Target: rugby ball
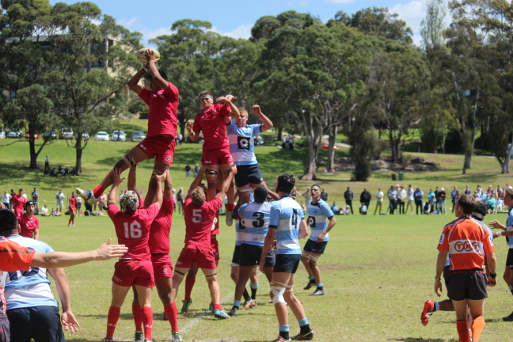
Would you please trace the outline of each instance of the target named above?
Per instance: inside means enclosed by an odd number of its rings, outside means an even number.
[[[152,50],[156,60],[159,60],[160,58],[160,54],[156,49],[152,48],[145,47],[137,51],[136,55],[140,62],[145,63],[147,63],[147,59],[146,52],[148,49]]]

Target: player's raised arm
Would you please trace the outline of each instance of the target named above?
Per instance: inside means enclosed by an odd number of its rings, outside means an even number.
[[[200,185],[204,175],[206,168],[206,166],[202,166],[198,172],[198,174],[192,183],[188,191],[187,197],[188,196],[190,196],[193,190]]]
[[[263,114],[259,105],[253,105],[252,109],[253,113],[259,117],[262,122],[261,128],[261,132],[264,132],[268,130],[273,127],[273,124],[271,120],[264,114]]]
[[[143,69],[141,69],[127,82],[127,86],[133,91],[137,94],[138,94],[141,92],[142,88],[143,87],[138,84],[140,80],[144,75],[147,72]]]
[[[221,191],[216,195],[216,198],[218,198],[222,201],[224,200],[226,192],[227,192],[229,188],[234,176],[237,172],[237,167],[233,164],[232,163],[230,171],[226,176],[223,182]]]
[[[186,124],[186,129],[188,132],[190,139],[195,142],[198,141],[199,136],[199,132],[195,132],[193,129],[193,122],[188,121]]]
[[[152,75],[153,79],[161,89],[165,89],[169,88],[169,84],[160,74],[157,68],[156,68],[155,64],[157,60],[155,57],[154,52],[152,49],[147,49],[146,54],[148,62],[147,62],[146,66],[150,71]]]
[[[107,205],[114,204],[116,204],[117,193],[117,189],[119,185],[125,179],[120,177],[120,172],[115,168],[111,171],[111,175],[113,182],[111,189],[109,193],[108,198]]]
[[[156,188],[155,199],[156,197],[155,204],[157,204],[159,208],[159,210],[162,206],[163,198],[162,187],[162,183],[167,176],[169,172],[167,169],[163,174],[159,175],[154,171],[152,175],[152,178],[154,178],[156,182]]]
[[[230,113],[230,117],[234,118],[236,119],[240,117],[240,113],[237,107],[232,101],[238,99],[232,95],[228,94],[229,95],[218,97],[215,102],[222,102],[231,109]],[[226,125],[230,122],[230,118],[226,116],[225,121]]]

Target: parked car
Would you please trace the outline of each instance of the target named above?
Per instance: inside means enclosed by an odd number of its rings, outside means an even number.
[[[96,141],[109,141],[109,134],[107,132],[103,131],[100,131],[96,133],[95,138]]]
[[[20,138],[21,136],[21,131],[19,129],[15,128],[14,128],[10,130],[8,134],[8,138]]]
[[[55,140],[57,137],[56,132],[53,130],[48,130],[44,132],[44,135],[43,133],[45,139],[50,140]]]
[[[39,139],[39,137],[38,133],[34,133],[34,139]],[[30,133],[26,133],[25,136],[26,139],[30,139]]]
[[[74,136],[73,130],[70,128],[62,128],[61,130],[60,139],[73,140]]]
[[[83,133],[82,134],[82,140],[89,140],[90,136],[89,133],[85,132]],[[78,138],[78,133],[75,133],[75,138]]]
[[[142,131],[134,131],[132,134],[132,139],[130,139],[134,142],[137,141],[141,141],[145,139],[146,137],[145,133]]]
[[[112,133],[112,137],[111,140],[114,141],[126,141],[126,135],[124,131],[117,130]]]

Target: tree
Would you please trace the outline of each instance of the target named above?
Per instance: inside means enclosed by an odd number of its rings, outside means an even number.
[[[444,18],[445,20],[447,6],[444,0],[428,0],[426,6],[427,4],[427,11],[426,18],[422,20],[421,25],[421,29],[422,43],[425,49],[434,48],[441,48],[444,44],[444,38],[443,34],[444,28]]]

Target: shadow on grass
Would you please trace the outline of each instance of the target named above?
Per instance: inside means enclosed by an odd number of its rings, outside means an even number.
[[[436,342],[440,342],[447,341],[444,339],[428,339],[418,338],[406,337],[408,338],[394,339],[388,339],[388,341],[399,341],[410,342],[423,341]]]

